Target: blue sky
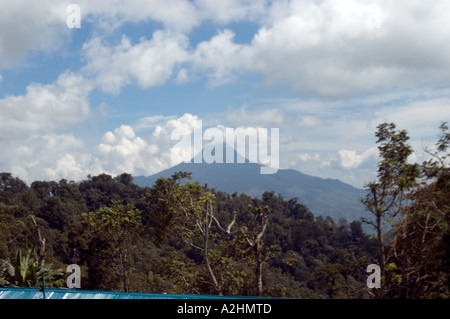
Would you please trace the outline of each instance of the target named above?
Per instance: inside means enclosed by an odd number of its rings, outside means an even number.
[[[10,172],[28,182],[36,180],[76,180],[104,172],[115,175],[125,172],[135,175],[150,175],[177,164],[171,156],[171,148],[177,143],[170,138],[173,131],[181,126],[192,131],[195,120],[202,120],[204,128],[245,127],[280,128],[280,168],[292,168],[314,176],[339,179],[358,187],[375,178],[378,155],[374,134],[377,125],[383,122],[395,122],[398,128],[408,130],[415,152],[411,159],[420,162],[426,158],[422,147],[432,147],[437,139],[439,124],[450,119],[450,26],[448,1],[341,1],[329,0],[319,1],[171,0],[27,1],[0,1],[0,171]],[[69,29],[66,23],[69,3],[76,3],[81,10],[81,28]]]

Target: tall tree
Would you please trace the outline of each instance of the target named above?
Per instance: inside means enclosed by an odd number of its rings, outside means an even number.
[[[200,251],[202,255],[205,268],[210,279],[215,292],[221,296],[223,293],[223,283],[218,278],[211,264],[211,244],[212,228],[213,224],[217,225],[220,229],[223,229],[215,216],[215,196],[199,184],[195,182],[184,182],[185,179],[190,179],[191,173],[179,172],[174,174],[171,178],[159,178],[156,182],[149,195],[150,202],[154,204],[153,219],[157,225],[157,233],[159,238],[179,238],[192,247]],[[232,222],[226,231],[229,232],[234,222]]]
[[[257,295],[262,297],[263,293],[263,265],[265,261],[263,253],[264,244],[263,237],[267,229],[269,221],[269,217],[268,213],[270,209],[270,207],[266,205],[260,205],[256,207],[251,206],[250,208],[253,212],[254,216],[248,226],[244,226],[240,228],[240,232],[246,242],[250,248],[254,256],[255,264],[255,271],[256,281]]]
[[[382,275],[383,277],[386,263],[386,258],[384,236],[384,230],[387,223],[390,227],[402,207],[405,203],[407,192],[414,186],[419,175],[419,168],[417,164],[408,164],[408,158],[414,152],[408,143],[409,137],[406,130],[396,131],[396,127],[394,123],[383,123],[378,126],[376,134],[380,158],[378,165],[377,180],[366,184],[365,187],[368,191],[366,198],[362,200],[367,210],[374,215],[375,221],[363,220],[367,223],[373,226],[376,232],[378,247],[378,260]]]
[[[129,291],[129,281],[132,264],[132,254],[135,247],[135,242],[142,227],[141,212],[130,205],[124,205],[117,201],[113,201],[111,207],[102,207],[95,211],[83,214],[83,223],[88,226],[87,230],[91,239],[91,246],[98,257],[113,268],[118,276],[122,279],[124,291]]]
[[[431,158],[421,165],[422,183],[415,188],[409,195],[411,202],[401,210],[401,217],[394,227],[394,240],[391,246],[389,259],[390,277],[388,296],[400,298],[448,298],[450,294],[450,280],[448,279],[450,234],[449,230],[450,212],[450,170],[448,166],[450,134],[446,122],[440,125],[441,135],[434,149],[425,149]]]

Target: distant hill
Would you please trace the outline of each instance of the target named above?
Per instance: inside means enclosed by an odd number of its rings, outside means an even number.
[[[279,170],[276,174],[268,175],[260,174],[260,164],[248,163],[234,164],[182,163],[154,175],[146,177],[142,176],[134,176],[134,183],[142,187],[152,186],[158,177],[170,177],[176,172],[181,171],[192,172],[192,181],[196,181],[201,184],[231,194],[235,192],[244,193],[250,196],[260,198],[265,191],[272,191],[276,194],[280,194],[287,200],[296,197],[299,203],[306,205],[316,216],[330,216],[337,222],[340,218],[344,218],[348,221],[359,220],[362,216],[369,216],[360,200],[365,196],[365,191],[352,186],[336,179],[325,179],[304,174],[296,170],[289,169]]]

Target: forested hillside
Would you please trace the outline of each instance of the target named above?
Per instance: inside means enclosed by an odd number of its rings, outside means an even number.
[[[360,222],[334,221],[330,218],[315,217],[305,205],[268,192],[259,199],[242,194],[210,193],[198,184],[190,182],[180,174],[175,178],[159,180],[153,188],[142,188],[134,184],[131,175],[125,174],[115,177],[106,174],[90,177],[79,184],[62,180],[58,182],[35,181],[29,187],[21,179],[2,172],[0,184],[0,258],[14,265],[18,250],[24,257],[29,248],[36,249],[30,258],[35,259],[38,274],[46,270],[46,286],[65,286],[65,270],[68,264],[77,263],[82,268],[82,287],[87,289],[120,290],[160,293],[181,293],[239,295],[258,295],[254,248],[250,245],[267,217],[267,225],[259,245],[263,285],[262,294],[268,296],[347,298],[368,296],[365,292],[365,269],[374,256],[375,242],[362,233]],[[206,267],[201,229],[196,228],[197,223],[209,224],[203,215],[204,205],[211,205],[210,236],[208,251],[208,262],[218,283],[216,288]],[[9,276],[4,264],[1,285],[40,285],[28,278],[21,281]],[[181,217],[175,216],[178,209],[175,205],[184,205],[186,210]],[[233,215],[237,218],[228,233],[226,229],[233,220]]]
[[[79,183],[72,181],[35,181],[29,185],[9,173],[0,173],[0,286],[40,286],[43,272],[48,287],[65,287],[66,266],[74,263],[81,266],[81,288],[156,293],[202,294],[312,298],[448,298],[450,255],[449,217],[450,179],[446,153],[450,140],[447,126],[444,122],[441,126],[442,134],[434,150],[429,150],[430,159],[422,164],[410,163],[407,159],[412,152],[406,131],[397,131],[394,124],[379,125],[377,133],[380,155],[377,180],[367,184],[368,196],[362,200],[373,218],[364,221],[374,227],[374,235],[368,236],[362,231],[362,222],[316,216],[303,203],[269,192],[264,193],[261,198],[253,198],[244,194],[216,192],[190,180],[190,172],[176,172],[171,178],[159,178],[152,187],[140,187],[133,183],[133,177],[125,173],[115,177],[105,174],[90,177]],[[381,269],[381,288],[369,289],[366,284],[368,264],[378,264]]]

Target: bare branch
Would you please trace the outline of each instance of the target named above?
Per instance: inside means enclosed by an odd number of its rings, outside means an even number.
[[[233,218],[232,222],[228,225],[226,233],[227,232],[229,235],[231,231],[231,229],[235,223],[236,221],[237,212],[235,210],[233,213]]]
[[[237,213],[235,210],[233,213],[233,219],[229,225],[228,226],[226,230],[223,228],[218,220],[215,216],[211,216],[211,217],[216,223],[220,230],[228,234],[231,234],[231,229],[234,225],[236,223],[236,219]]]
[[[260,242],[266,230],[268,223],[269,219],[267,215],[264,215],[263,218],[263,224],[262,229],[257,236],[255,242]]]
[[[37,223],[33,215],[30,215],[31,218],[37,230],[39,245],[40,245],[38,257],[39,257],[38,260],[41,266],[43,266],[45,262],[45,251],[46,239],[41,235],[40,228]]]

